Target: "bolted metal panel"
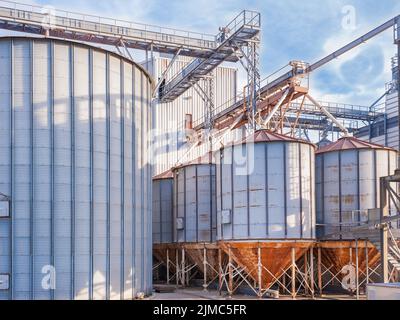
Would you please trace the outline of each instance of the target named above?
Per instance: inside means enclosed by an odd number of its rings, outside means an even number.
[[[151,168],[147,163],[148,139],[145,135],[151,127],[149,93],[151,80],[142,68],[121,57],[103,50],[64,41],[27,38],[3,38],[0,42],[0,130],[3,138],[0,142],[0,192],[10,197],[10,217],[0,219],[0,273],[10,274],[10,289],[1,292],[0,299],[130,299],[140,292],[151,294],[151,260],[148,256],[151,249],[150,227],[141,225],[151,219],[151,208],[144,204],[151,199]],[[47,288],[43,281],[50,267],[54,267],[56,278],[55,288]]]
[[[215,195],[216,189],[216,167],[212,164],[193,164],[174,169],[174,205],[173,226],[174,232],[173,241],[180,243],[193,243],[204,242],[211,243],[216,240],[216,199]]]
[[[266,142],[232,145],[220,150],[221,161],[217,166],[218,240],[304,239],[315,239],[315,207],[313,203],[315,198],[312,188],[314,181],[314,146],[301,142],[289,142],[283,141]],[[230,220],[225,216],[230,212]]]
[[[360,149],[340,150],[334,152],[318,153],[316,159],[316,173],[317,215],[318,219],[317,223],[321,226],[319,232],[320,237],[333,234],[346,228],[346,224],[350,224],[367,219],[367,213],[369,209],[373,209],[379,207],[379,183],[380,177],[392,175],[396,169],[397,154],[394,150],[374,147],[376,148],[364,148]],[[346,238],[346,236],[337,236],[336,239],[342,238]],[[391,208],[395,208],[394,204],[390,203]]]
[[[173,243],[173,190],[174,182],[172,177],[167,179],[157,179],[153,180],[153,244]]]

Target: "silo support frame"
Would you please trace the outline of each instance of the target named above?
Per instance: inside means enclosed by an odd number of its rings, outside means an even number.
[[[314,263],[310,261],[314,260],[313,249],[313,244],[310,242],[248,242],[244,243],[234,242],[229,243],[219,243],[223,253],[227,258],[224,262],[221,256],[220,273],[219,277],[220,281],[219,292],[221,292],[225,287],[231,297],[242,285],[247,285],[260,299],[266,296],[275,298],[279,298],[279,291],[271,289],[277,287],[284,295],[288,295],[295,299],[302,293],[309,296],[314,297],[314,290],[315,286],[314,281]],[[270,257],[277,253],[282,256],[282,265],[277,269],[271,262]],[[245,255],[247,259],[242,259]],[[285,280],[290,278],[290,282]]]
[[[327,241],[319,243],[316,248],[318,252],[317,259],[317,288],[321,298],[327,290],[329,286],[341,287],[345,284],[353,288],[349,291],[351,295],[355,295],[359,300],[361,290],[366,287],[367,284],[372,283],[379,282],[380,276],[379,272],[381,267],[380,261],[380,254],[372,244],[367,241]],[[354,270],[354,278],[350,276]],[[350,266],[346,270],[343,268]]]
[[[156,271],[162,266],[166,266],[166,281],[167,285],[174,283],[176,287],[188,287],[193,278],[201,272],[203,275],[203,287],[205,291],[214,283],[218,280],[219,276],[218,259],[218,246],[211,244],[183,244],[158,244],[154,245],[153,255],[159,263],[155,263],[153,270],[154,275],[156,275]]]

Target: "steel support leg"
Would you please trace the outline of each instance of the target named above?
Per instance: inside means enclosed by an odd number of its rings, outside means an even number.
[[[261,252],[261,248],[259,244],[258,251],[258,286],[259,288],[258,293],[258,297],[261,299],[263,295],[262,290],[263,285],[262,282],[262,267]]]
[[[294,248],[292,248],[291,253],[291,280],[292,294],[292,298],[295,299],[296,297],[296,249]]]
[[[169,253],[169,249],[167,249],[167,262],[166,266],[167,270],[167,285],[171,284],[170,283],[170,266]]]
[[[204,247],[203,256],[203,270],[204,268],[203,277],[203,290],[206,291],[207,291],[208,286],[207,281],[207,251],[206,247]]]
[[[317,251],[318,259],[317,264],[318,276],[318,280],[319,294],[321,297],[323,293],[323,289],[322,272],[322,261],[321,252],[321,248],[318,248],[318,253]]]
[[[311,247],[310,252],[310,269],[311,269],[310,273],[311,291],[311,296],[313,300],[315,297],[314,277],[314,249],[315,248]]]
[[[233,262],[231,253],[231,249],[229,246],[228,257],[229,262],[228,269],[228,274],[229,272],[228,278],[229,276],[228,283],[228,291],[229,297],[232,297],[233,291],[233,271],[232,264]]]

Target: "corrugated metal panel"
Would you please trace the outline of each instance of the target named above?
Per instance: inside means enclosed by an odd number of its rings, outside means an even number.
[[[153,181],[153,243],[157,244],[164,243],[173,243],[173,188],[174,184],[173,181],[173,177],[169,179],[159,179]]]
[[[12,219],[0,219],[0,273],[11,273],[11,289],[1,294],[1,298],[30,299],[130,299],[139,292],[151,294],[151,227],[142,225],[151,219],[151,179],[152,173],[146,157],[149,145],[147,134],[151,127],[149,90],[150,84],[149,78],[142,69],[118,56],[98,49],[62,41],[24,38],[0,40],[0,131],[4,138],[0,142],[0,191],[12,198]],[[52,291],[42,287],[43,269],[47,266],[55,266],[57,287]]]
[[[339,224],[354,223],[353,216],[357,219],[359,213],[361,215],[368,210],[379,207],[379,179],[384,176],[388,176],[394,173],[397,166],[397,153],[391,150],[367,149],[355,149],[336,152],[322,153],[317,155],[316,170],[316,178],[318,218],[318,224],[325,225],[321,230],[320,236],[331,234],[341,230]],[[390,207],[395,208],[392,202]]]
[[[174,234],[173,241],[181,243],[192,243],[205,242],[210,243],[215,241],[216,237],[216,226],[215,222],[217,217],[216,212],[216,190],[215,186],[216,182],[216,169],[215,165],[209,164],[201,164],[185,166],[174,170],[174,218],[173,222]]]
[[[206,110],[206,105],[199,94],[192,88],[186,92],[174,102],[163,104],[154,105],[154,124],[156,129],[155,142],[155,160],[154,174],[158,175],[172,168],[183,156],[190,147],[187,143],[185,125],[185,116],[188,114],[192,115],[194,124],[204,117]],[[236,84],[237,70],[232,68],[220,67],[215,70],[214,93],[215,100],[214,104],[217,108],[228,101],[232,101],[236,95]],[[170,59],[164,58],[155,58],[153,67],[151,61],[149,61],[148,67],[154,74],[155,79],[159,79],[168,66]],[[171,69],[167,77],[171,77],[189,63],[190,59],[179,58]],[[184,161],[190,161],[199,157],[209,151],[207,144],[205,144],[195,149]],[[204,81],[200,81],[199,84],[203,89],[207,89]]]
[[[217,192],[218,214],[218,240],[249,240],[272,239],[315,239],[315,213],[313,185],[314,181],[314,157],[315,151],[313,146],[299,142],[276,141],[274,142],[262,142],[254,144],[232,145],[220,151],[221,163],[217,165]],[[228,214],[229,218],[221,216]]]

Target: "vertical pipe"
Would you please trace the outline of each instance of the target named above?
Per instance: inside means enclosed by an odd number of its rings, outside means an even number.
[[[283,144],[283,161],[284,175],[283,179],[284,185],[284,208],[285,228],[285,239],[288,235],[288,221],[287,202],[287,194],[288,196],[287,187],[287,161],[286,157],[287,155],[286,144]]]
[[[358,227],[361,223],[361,200],[360,181],[360,169],[361,171],[360,162],[360,150],[357,150],[357,190],[357,199],[358,221],[357,225]]]
[[[265,147],[265,179],[266,177],[265,184],[265,192],[266,200],[265,204],[266,208],[266,232],[267,238],[269,235],[269,166],[268,155],[269,157],[268,149],[268,145],[266,142]]]
[[[250,176],[249,169],[248,150],[248,145],[245,145],[246,155],[246,180],[247,186],[246,190],[247,202],[246,200],[247,206],[247,228],[248,238],[251,238],[251,230],[250,211]],[[256,148],[255,144],[254,146],[254,150]]]
[[[231,215],[231,224],[232,228],[231,233],[231,239],[235,239],[235,233],[234,235],[235,227],[234,229],[235,223],[235,200],[234,189],[235,185],[234,180],[235,175],[234,168],[234,153],[235,147],[236,146],[232,145],[231,154],[231,206],[232,210]]]
[[[326,229],[325,222],[325,172],[328,170],[325,170],[325,154],[323,154],[321,158],[321,190],[321,196],[322,200],[321,209],[321,220],[322,228],[321,235],[324,236],[328,233]],[[320,253],[320,249],[319,247],[319,251]]]
[[[213,215],[215,211],[213,209],[214,205],[213,201],[213,189],[214,185],[213,181],[216,182],[216,167],[214,167],[210,163],[209,167],[210,173],[209,177],[210,181],[209,180],[210,198],[210,235],[209,242],[211,243],[214,241],[213,236],[214,232],[213,231],[213,223],[214,223],[213,219]],[[214,190],[214,196],[216,196],[216,190]],[[213,171],[213,167],[214,169],[214,177],[212,173]],[[216,201],[215,203],[215,207],[217,205]],[[210,162],[212,161],[210,158]]]
[[[399,150],[400,148],[400,39],[396,39],[397,47],[397,55],[398,59],[397,66],[398,70],[397,83],[398,106],[398,112],[399,110],[398,117],[399,121],[398,128],[398,132],[399,132],[398,136]],[[398,153],[398,163],[397,168],[400,168],[400,153]],[[397,28],[400,28],[399,22],[399,18],[397,18],[396,21]],[[398,33],[399,33],[398,29],[397,32]]]
[[[342,155],[340,151],[338,154],[338,162],[339,178],[338,176],[339,184],[339,221],[340,225],[339,227],[339,231],[342,232],[342,224],[343,220],[342,213]],[[343,237],[343,236],[341,233],[339,238],[342,239]]]
[[[183,217],[184,228],[183,233],[184,231],[184,241],[182,242],[187,242],[187,220],[187,181],[186,182],[187,176],[186,167],[184,167],[183,170],[184,177],[183,180],[183,188],[184,192],[183,193],[184,203],[183,208],[184,206],[184,219]]]
[[[309,208],[310,218],[310,225],[311,223],[310,232],[310,237],[315,239],[316,235],[314,213],[316,216],[316,212],[313,210],[316,210],[315,195],[316,190],[315,173],[315,154],[312,149],[314,147],[308,146],[309,150],[309,157],[310,161],[309,166],[310,174],[310,194],[309,192],[310,200]],[[313,164],[313,160],[314,162],[314,167]]]
[[[196,223],[195,221],[196,229],[196,239],[195,237],[197,244],[199,241],[199,199],[198,180],[198,166],[195,166],[195,201],[196,209],[195,207],[196,213]],[[211,211],[210,214],[211,216]]]
[[[389,283],[388,254],[388,227],[381,225],[380,233],[381,243],[381,279],[383,283]],[[380,178],[380,202],[381,214],[380,219],[382,224],[384,217],[389,216],[388,195],[388,184],[385,178]]]
[[[220,157],[219,158],[219,162],[218,167],[219,165],[220,183],[219,187],[220,189],[220,210],[221,212],[224,210],[224,206],[223,197],[224,197],[223,192],[223,183],[222,179],[223,175],[223,169],[225,166],[223,163],[223,150],[222,148],[219,152]],[[220,216],[220,240],[223,240],[224,238],[224,230],[222,222],[222,216]]]
[[[303,206],[303,185],[302,162],[302,143],[300,143],[298,144],[298,148],[299,156],[298,154],[299,168],[299,195],[300,215],[300,225],[299,223],[300,229],[300,238],[303,238],[303,221],[304,217]]]
[[[207,281],[207,250],[205,245],[204,244],[203,255],[203,270],[204,268],[203,276],[204,274],[203,281],[204,279],[203,286],[203,290],[206,291],[207,291],[207,286],[208,288]]]
[[[295,299],[296,297],[296,249],[293,247],[291,250],[291,280],[292,298]]]

